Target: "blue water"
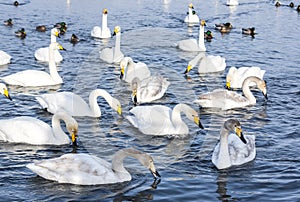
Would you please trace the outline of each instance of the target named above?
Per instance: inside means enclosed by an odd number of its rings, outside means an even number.
[[[2,0],[0,4],[0,21],[12,18],[16,22],[11,28],[0,24],[0,49],[8,53],[13,57],[10,65],[0,66],[0,74],[4,76],[21,70],[30,69],[48,70],[47,64],[38,62],[34,59],[34,51],[49,44],[50,29],[44,33],[35,32],[35,26],[44,24],[50,28],[57,22],[64,21],[68,24],[68,31],[58,41],[68,50],[61,53],[65,59],[58,66],[65,83],[56,89],[39,89],[9,88],[13,102],[1,97],[1,119],[25,115],[35,117],[50,123],[52,115],[43,111],[27,93],[35,94],[56,91],[74,91],[86,99],[90,91],[96,88],[104,88],[121,101],[124,115],[120,116],[108,107],[103,99],[98,99],[102,112],[102,118],[76,118],[79,124],[79,148],[77,152],[87,152],[110,161],[114,152],[125,147],[134,147],[152,155],[156,166],[162,177],[160,182],[155,182],[148,170],[132,159],[127,159],[125,164],[133,176],[133,181],[113,185],[83,186],[64,184],[46,180],[31,172],[25,165],[36,160],[58,157],[73,150],[70,146],[36,146],[0,142],[0,191],[1,201],[19,200],[24,201],[59,200],[136,201],[270,201],[274,200],[298,201],[300,194],[299,122],[300,99],[299,73],[300,55],[299,47],[300,15],[295,9],[287,7],[276,8],[271,1],[241,1],[237,7],[226,7],[225,0],[193,1],[194,6],[200,18],[205,19],[207,24],[206,29],[213,30],[214,40],[206,44],[207,54],[220,55],[226,58],[227,67],[224,72],[199,76],[196,69],[192,70],[188,79],[182,76],[187,64],[197,53],[184,53],[174,46],[177,41],[191,37],[197,37],[198,27],[189,28],[183,22],[187,9],[188,2],[172,0],[167,3],[157,0],[120,0],[102,1],[58,0],[48,1],[44,0],[20,1],[21,5],[17,7],[13,6],[11,1]],[[119,80],[119,67],[100,61],[98,52],[103,48],[114,44],[114,38],[107,40],[96,40],[90,37],[90,32],[93,26],[101,24],[102,8],[108,8],[108,25],[111,30],[118,24],[122,30],[121,48],[123,53],[137,61],[145,62],[153,73],[163,74],[171,83],[166,95],[163,99],[155,102],[172,107],[178,103],[188,103],[199,112],[205,131],[188,122],[190,133],[185,137],[155,137],[143,135],[129,124],[124,117],[132,107],[130,100],[130,86]],[[269,98],[266,102],[260,92],[254,92],[258,100],[255,106],[223,112],[199,109],[192,101],[200,94],[224,86],[226,73],[231,66],[258,66],[267,71],[264,78],[267,82]],[[256,135],[257,156],[254,161],[247,164],[222,171],[218,171],[211,162],[211,155],[214,147],[218,140],[220,127],[227,118],[236,118],[240,120],[245,134]],[[230,22],[235,26],[229,34],[222,35],[214,30],[214,23]],[[256,27],[257,35],[253,38],[241,35],[241,27]],[[14,32],[24,26],[28,36],[23,40],[15,37]],[[73,32],[82,40],[75,46],[69,42]],[[297,6],[300,1],[293,1]],[[289,0],[281,3],[288,4]]]

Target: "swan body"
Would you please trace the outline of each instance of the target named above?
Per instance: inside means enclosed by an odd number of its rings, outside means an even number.
[[[2,80],[6,83],[10,85],[14,85],[27,87],[48,86],[55,85],[63,83],[62,79],[59,75],[57,71],[56,65],[54,59],[54,50],[60,49],[61,50],[65,50],[62,46],[57,43],[51,43],[49,47],[49,59],[50,57],[49,66],[50,74],[47,73],[47,72],[35,70],[26,70],[0,78]]]
[[[49,62],[49,47],[43,47],[45,48],[40,48],[36,50],[34,55],[36,59],[37,60],[43,62]],[[51,28],[51,38],[50,42],[52,43],[56,43],[56,37],[59,37],[59,30],[57,28],[53,28],[52,30]],[[58,63],[62,61],[63,59],[62,55],[60,54],[58,50],[54,50],[54,59],[56,63]]]
[[[206,51],[206,48],[204,42],[204,26],[206,26],[206,24],[204,20],[201,20],[200,24],[199,33],[198,41],[195,39],[188,39],[179,41],[177,45],[179,49],[183,50],[184,51],[196,52],[197,51]]]
[[[178,104],[172,109],[163,105],[141,106],[137,106],[130,110],[131,115],[126,117],[130,122],[133,126],[137,128],[143,133],[149,135],[184,135],[189,133],[188,126],[182,121],[181,116],[181,111],[185,114],[189,120],[191,120],[195,123],[201,128],[203,129],[200,119],[196,111],[189,106],[185,104]]]
[[[266,85],[265,81],[264,81],[257,77],[248,77],[243,83],[243,88],[242,86],[244,96],[233,91],[231,91],[224,89],[217,89],[211,92],[205,93],[199,96],[198,100],[193,101],[198,104],[205,108],[219,108],[223,110],[226,110],[234,108],[241,108],[249,105],[253,105],[257,102],[254,96],[250,90],[249,85],[251,82],[255,82],[258,89],[262,92],[266,99],[267,99],[267,92]]]
[[[0,141],[19,143],[25,143],[35,145],[58,145],[69,144],[72,140],[72,144],[76,144],[76,141],[78,129],[78,125],[75,119],[66,114],[62,113],[57,114],[53,115],[52,120],[52,128],[46,123],[38,119],[32,117],[22,116],[10,119],[0,120]],[[64,121],[67,129],[71,136],[71,141],[69,137],[62,129],[60,124],[60,120]]]
[[[261,68],[257,67],[242,67],[238,68],[234,67],[231,67],[228,72],[226,78],[226,86],[228,89],[233,88],[235,89],[242,88],[242,85],[245,79],[251,76],[255,76],[261,79],[263,79],[264,73],[265,75],[265,70],[261,70]],[[253,86],[256,84],[253,82],[248,85]]]
[[[185,18],[184,21],[185,23],[194,24],[199,23],[199,18],[194,10],[193,10],[194,8],[192,3],[190,3],[188,7],[188,14]]]
[[[151,76],[151,72],[150,71],[145,63],[139,62],[135,63],[130,57],[125,57],[121,60],[120,65],[121,72],[120,74],[120,78],[125,81],[129,83],[131,83],[134,78],[139,78],[137,79],[142,80]]]
[[[197,56],[190,61],[189,62],[185,72],[186,75],[189,72],[198,64],[198,73],[210,73],[223,71],[226,67],[226,65],[225,58],[221,57],[222,56],[207,55],[204,53],[199,53]]]
[[[11,57],[10,55],[5,52],[1,50],[0,51],[0,65],[5,65],[10,63]]]
[[[238,0],[227,0],[226,3],[227,6],[235,6],[239,5],[239,4]]]
[[[128,156],[138,159],[142,165],[149,169],[152,174],[155,178],[159,178],[160,176],[155,167],[151,156],[147,154],[132,148],[126,148],[120,150],[116,152],[112,160],[112,163],[107,162],[105,160],[89,154],[83,153],[78,154],[74,153],[65,154],[60,157],[56,158],[38,161],[27,165],[28,168],[42,177],[49,180],[53,180],[62,183],[67,183],[81,185],[87,185],[108,184],[119,183],[132,180],[132,178],[129,172],[124,168],[123,163],[124,158]]]
[[[120,49],[121,33],[121,28],[118,26],[117,25],[114,29],[114,34],[112,34],[116,36],[115,45],[115,47],[109,48],[104,48],[104,49],[100,51],[100,59],[108,63],[120,63],[120,61],[124,58],[124,54],[122,53]]]
[[[159,75],[155,75],[157,76],[152,76],[145,79],[141,81],[137,78],[133,79],[131,86],[132,86],[133,95],[132,97],[134,104],[147,103],[149,103],[155,100],[157,100],[164,96],[165,93],[167,89],[170,84],[165,78]]]
[[[107,38],[111,38],[111,32],[109,28],[107,26],[107,15],[108,11],[107,9],[103,9],[102,14],[102,28],[101,28],[98,26],[94,26],[91,32],[91,36],[96,38],[100,38],[102,39]]]
[[[42,107],[44,109],[53,114],[63,111],[73,116],[79,116],[100,117],[101,115],[101,111],[96,99],[100,96],[104,98],[112,108],[120,114],[122,113],[121,106],[120,102],[115,98],[114,98],[106,91],[102,89],[96,89],[90,92],[89,99],[89,105],[78,95],[71,92],[61,92],[46,94],[39,95],[35,97],[36,99]]]
[[[238,120],[234,119],[230,119],[225,121],[224,125],[221,130],[220,135],[220,141],[214,149],[212,156],[212,161],[215,166],[219,169],[224,169],[233,166],[241,165],[251,161],[255,158],[256,154],[255,141],[255,135],[248,135],[244,136],[242,133],[242,129],[240,124]],[[234,132],[234,134],[230,134],[230,132]]]

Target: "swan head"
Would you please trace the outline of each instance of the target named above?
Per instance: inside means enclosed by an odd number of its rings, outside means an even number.
[[[188,7],[192,9],[194,9],[193,4],[191,2]]]
[[[263,94],[266,100],[267,98],[268,100],[267,93],[267,88],[266,81],[259,79],[258,83],[257,81],[257,86],[260,91],[261,89],[261,91]]]
[[[159,178],[161,177],[157,170],[156,170],[153,159],[149,154],[143,153],[139,151],[136,150],[138,157],[139,155],[138,159],[142,165],[149,169],[149,170],[155,179]]]
[[[12,99],[9,94],[8,89],[6,85],[2,83],[0,83],[0,93],[4,95],[4,96],[10,100],[12,100]]]
[[[200,26],[206,26],[206,21],[205,20],[201,20],[200,22]]]
[[[115,26],[113,36],[118,34],[122,31],[121,30],[120,26]]]
[[[59,38],[60,38],[59,31],[57,28],[52,28],[51,31],[51,35],[53,35]]]
[[[204,129],[204,128],[201,122],[200,123],[200,119],[198,115],[193,115],[194,119],[194,123],[202,129]]]
[[[243,135],[242,130],[242,129],[241,125],[239,121],[235,119],[227,119],[229,120],[225,121],[224,125],[225,129],[229,131],[233,131],[241,140],[244,144],[247,144],[247,142]]]
[[[193,67],[194,66],[189,63],[184,73],[185,74],[189,73]]]
[[[107,14],[108,12],[108,11],[105,7],[102,12],[103,14]]]
[[[125,57],[121,60],[120,65],[120,79],[122,80],[124,77],[125,73],[125,69],[128,65],[129,61],[132,60],[130,57]]]
[[[131,84],[132,92],[132,100],[134,104],[135,105],[137,105],[138,104],[137,99],[137,90],[140,83],[140,80],[136,77],[132,80]]]
[[[69,122],[66,123],[66,126],[68,131],[71,135],[71,139],[72,143],[73,146],[77,146],[78,129],[78,124],[75,120],[75,119],[72,118],[73,120]]]

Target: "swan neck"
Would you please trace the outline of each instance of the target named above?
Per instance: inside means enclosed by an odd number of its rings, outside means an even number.
[[[228,167],[231,165],[229,152],[228,145],[228,139],[229,131],[223,127],[222,128],[220,134],[220,146],[219,150],[218,159],[219,164],[218,166],[220,169]]]
[[[255,82],[257,85],[257,81],[256,79],[252,79],[251,77],[246,79],[245,79],[242,85],[242,90],[245,97],[249,100],[249,104],[251,104],[252,105],[256,103],[256,99],[250,89],[250,84],[251,82]]]
[[[94,116],[99,117],[101,116],[101,111],[99,106],[97,102],[97,99],[99,96],[104,98],[110,106],[112,106],[113,100],[112,96],[106,91],[102,89],[96,89],[91,92],[89,98],[89,102],[90,108]]]
[[[70,141],[68,136],[63,130],[61,127],[60,120],[64,120],[62,121],[66,122],[65,118],[62,115],[57,114],[53,115],[52,120],[52,130],[55,137],[55,139],[61,140],[60,143],[61,141],[66,142]]]
[[[199,47],[202,51],[206,51],[206,49],[204,41],[204,26],[202,25],[200,25],[199,32],[199,36],[198,43]]]
[[[54,55],[54,51],[53,44],[50,44],[49,49],[49,69],[50,75],[54,82],[55,81],[57,83],[63,83],[62,79],[59,74],[58,74],[56,65]]]
[[[102,14],[102,33],[107,27],[107,14]]]
[[[53,43],[58,42],[56,40],[56,36],[52,34],[51,35],[50,42]]]
[[[193,12],[192,8],[189,7],[189,16],[190,20],[193,14],[191,13]]]

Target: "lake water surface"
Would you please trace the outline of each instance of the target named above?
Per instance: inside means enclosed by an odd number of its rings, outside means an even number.
[[[44,24],[50,28],[57,22],[65,21],[68,26],[67,33],[57,40],[68,50],[61,53],[65,59],[58,65],[65,84],[49,89],[27,89],[9,87],[13,102],[1,97],[1,120],[24,115],[35,117],[50,123],[52,115],[41,110],[33,98],[27,95],[56,91],[73,91],[86,99],[92,89],[99,88],[105,89],[121,101],[124,114],[120,116],[110,108],[104,99],[97,99],[102,111],[102,118],[78,117],[80,145],[77,152],[87,152],[110,161],[113,154],[121,148],[134,147],[152,155],[156,166],[162,178],[160,182],[154,181],[150,173],[137,162],[129,158],[124,163],[134,177],[132,181],[113,185],[83,186],[64,184],[46,180],[31,172],[25,165],[36,160],[57,157],[72,151],[71,146],[36,146],[0,142],[0,201],[82,200],[89,201],[255,201],[299,201],[300,193],[299,121],[300,101],[299,67],[300,61],[299,41],[300,25],[300,13],[289,7],[275,7],[272,1],[244,0],[237,7],[226,7],[225,0],[193,1],[194,6],[200,18],[205,19],[207,24],[206,29],[213,30],[214,40],[206,44],[207,54],[218,55],[226,58],[227,67],[224,72],[202,75],[198,74],[196,68],[191,71],[189,78],[184,77],[183,73],[188,63],[197,53],[189,53],[181,51],[175,47],[175,43],[180,40],[198,36],[198,26],[190,28],[183,22],[187,9],[188,1],[171,0],[167,1],[153,0],[116,0],[106,1],[54,0],[50,1],[44,0],[20,1],[21,5],[17,7],[13,6],[11,1],[1,0],[0,20],[14,19],[15,23],[11,28],[0,24],[0,49],[8,53],[13,57],[10,65],[0,66],[0,74],[4,76],[21,70],[30,69],[48,70],[48,64],[37,62],[34,57],[34,51],[49,44],[50,29],[44,33],[35,31],[35,26]],[[137,61],[145,62],[149,67],[151,72],[164,75],[171,83],[166,96],[155,103],[173,107],[178,103],[188,103],[200,113],[204,131],[192,124],[187,122],[191,132],[186,137],[155,137],[143,135],[129,124],[125,117],[133,106],[130,100],[130,86],[119,79],[119,66],[102,62],[99,57],[99,50],[114,44],[115,37],[108,40],[97,40],[90,37],[90,32],[94,25],[101,25],[102,8],[108,8],[108,25],[112,31],[117,24],[122,28],[121,48],[123,53]],[[256,106],[222,112],[201,109],[192,101],[200,94],[224,86],[226,73],[231,66],[258,66],[267,71],[264,77],[268,86],[268,101],[265,101],[261,93],[254,92],[258,100]],[[256,136],[257,156],[253,162],[219,172],[211,162],[212,151],[218,140],[220,128],[227,118],[236,118],[240,120],[244,133]],[[230,22],[235,26],[229,34],[222,35],[214,29],[214,23]],[[241,27],[256,27],[257,35],[253,38],[241,35]],[[14,36],[14,32],[24,26],[28,36],[23,40]],[[82,39],[78,44],[74,45],[69,42],[72,32]]]

